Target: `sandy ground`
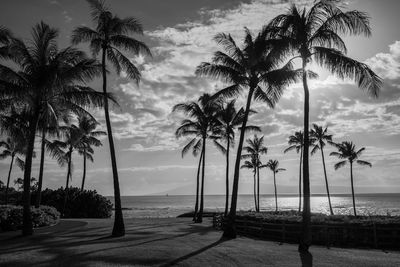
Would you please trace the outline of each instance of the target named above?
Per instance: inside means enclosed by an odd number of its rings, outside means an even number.
[[[209,219],[202,224],[192,224],[189,218],[171,219],[132,219],[126,220],[126,236],[118,238],[109,238],[113,220],[108,219],[96,220],[62,220],[59,225],[36,230],[34,236],[26,238],[20,236],[18,232],[0,233],[0,266],[171,266],[363,266],[400,266],[400,253],[375,250],[344,249],[319,247],[315,246],[311,248],[311,255],[299,255],[296,245],[286,244],[281,245],[275,242],[265,241],[242,237],[232,240],[220,240],[221,233],[212,229]]]

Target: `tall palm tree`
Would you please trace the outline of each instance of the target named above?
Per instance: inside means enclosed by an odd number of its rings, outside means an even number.
[[[330,211],[330,215],[334,215],[331,203],[330,195],[329,190],[328,180],[327,176],[326,171],[325,161],[323,148],[325,147],[326,143],[326,142],[331,143],[332,141],[332,135],[328,134],[327,131],[328,131],[327,127],[323,128],[322,126],[318,126],[317,124],[313,124],[313,129],[311,129],[310,134],[310,139],[313,139],[314,145],[311,154],[311,155],[315,154],[319,149],[321,152],[321,154],[324,172],[325,181],[328,199]]]
[[[193,145],[197,151],[201,146],[201,155],[200,160],[202,163],[202,171],[200,202],[200,207],[195,222],[200,223],[202,222],[204,203],[204,183],[206,151],[206,140],[214,137],[213,135],[215,127],[215,116],[218,106],[217,102],[214,101],[209,94],[203,94],[199,99],[198,103],[194,102],[184,103],[178,104],[173,107],[173,112],[180,111],[189,116],[193,120],[187,119],[183,120],[180,127],[176,131],[176,137],[192,136],[196,137],[185,146],[184,150],[189,150]]]
[[[93,162],[93,154],[94,152],[92,146],[98,147],[102,145],[101,141],[97,137],[106,135],[106,132],[102,131],[96,131],[98,123],[94,118],[86,115],[83,115],[78,118],[78,127],[81,134],[80,141],[80,145],[78,148],[78,152],[83,158],[83,173],[82,180],[81,191],[83,191],[85,182],[86,174],[86,160],[88,159]]]
[[[276,174],[279,172],[285,171],[287,169],[279,168],[279,161],[277,160],[269,160],[266,165],[262,165],[262,167],[268,168],[273,172],[274,184],[275,199],[276,207],[276,211],[278,211],[277,196],[276,176]]]
[[[127,56],[121,52],[121,49],[128,51],[135,55],[142,53],[150,55],[150,50],[144,43],[129,36],[129,34],[143,34],[143,28],[139,21],[133,17],[121,18],[112,14],[110,10],[106,7],[103,1],[97,0],[87,0],[92,10],[91,17],[95,24],[95,30],[85,26],[77,27],[73,32],[72,39],[72,43],[77,44],[83,42],[89,42],[92,53],[95,57],[101,52],[101,58],[103,85],[103,91],[105,96],[107,92],[107,72],[106,68],[107,64],[106,60],[108,59],[114,67],[119,75],[123,69],[128,77],[139,83],[140,79],[140,72]],[[112,233],[113,236],[124,236],[125,230],[122,212],[120,196],[120,190],[117,165],[113,138],[109,112],[108,100],[104,96],[104,108],[107,132],[109,142],[113,176],[115,204],[115,218]]]
[[[285,86],[296,80],[299,72],[292,71],[292,65],[288,64],[279,69],[284,59],[281,55],[280,43],[266,38],[269,29],[264,28],[255,38],[248,29],[245,29],[245,37],[242,49],[238,46],[230,34],[221,33],[215,36],[215,41],[222,46],[226,52],[217,51],[212,59],[211,63],[203,63],[197,67],[196,74],[202,76],[207,76],[221,79],[230,85],[218,92],[215,96],[225,98],[237,97],[240,92],[246,90],[246,103],[237,151],[234,173],[233,186],[230,212],[228,218],[228,222],[224,230],[224,237],[236,238],[235,220],[237,203],[239,180],[240,164],[245,132],[252,99],[265,101],[272,108],[279,99]],[[268,88],[265,90],[261,89],[264,87]]]
[[[84,53],[74,48],[68,47],[59,51],[56,40],[58,35],[57,30],[42,22],[33,27],[32,40],[26,43],[19,39],[13,39],[8,46],[8,53],[5,57],[13,62],[12,67],[0,64],[0,83],[3,87],[0,95],[12,97],[15,105],[26,107],[30,115],[27,142],[27,152],[25,160],[23,204],[23,224],[22,231],[23,235],[31,235],[33,231],[30,207],[30,184],[32,160],[36,132],[41,112],[47,106],[61,105],[73,112],[84,112],[83,107],[101,106],[103,102],[103,95],[86,86],[85,82],[89,81],[100,72],[100,67],[95,60],[87,58]]]
[[[237,111],[235,107],[235,100],[232,100],[226,103],[222,103],[218,109],[216,116],[216,129],[218,137],[226,144],[225,148],[218,140],[214,140],[214,143],[219,150],[226,156],[226,190],[225,209],[224,214],[225,218],[228,214],[229,202],[229,160],[230,148],[234,147],[235,135],[235,130],[242,124],[244,115],[244,110],[245,109],[241,108]],[[261,131],[259,127],[247,125],[245,130]]]
[[[201,146],[202,139],[197,136],[196,136],[187,143],[183,148],[181,154],[182,152],[182,159],[188,151],[192,148],[192,152],[194,157],[197,157],[198,153],[201,149],[202,145]],[[199,193],[200,173],[203,154],[201,150],[199,161],[198,164],[196,180],[196,195],[195,206],[193,216],[193,221],[196,221],[199,205]],[[178,135],[177,138],[179,137]]]
[[[339,144],[333,143],[330,143],[335,146],[338,150],[338,152],[332,152],[331,151],[330,156],[335,156],[342,160],[334,165],[335,170],[336,170],[346,165],[347,162],[351,163],[350,164],[350,172],[351,182],[352,196],[354,215],[357,216],[355,202],[354,188],[353,177],[353,163],[356,163],[360,165],[372,167],[372,164],[369,162],[361,160],[359,160],[359,158],[362,154],[362,153],[365,149],[365,147],[361,148],[362,149],[357,150],[354,143],[349,141],[345,141]]]
[[[39,169],[38,186],[35,207],[39,208],[41,201],[41,196],[43,181],[44,169],[45,153],[46,151],[47,137],[59,137],[59,126],[60,120],[65,123],[69,123],[71,113],[62,106],[56,105],[58,106],[48,106],[42,110],[41,115],[38,122],[38,130],[41,136],[40,161]]]
[[[356,10],[346,11],[342,11],[337,5],[337,1],[332,1],[322,0],[317,2],[309,9],[299,10],[294,4],[286,14],[279,15],[271,21],[268,26],[274,34],[286,42],[286,48],[290,49],[290,54],[295,54],[295,58],[300,58],[303,72],[304,102],[304,129],[303,172],[303,224],[302,235],[299,246],[299,251],[306,252],[311,244],[311,237],[310,222],[311,218],[310,201],[309,163],[309,92],[307,79],[313,72],[307,71],[307,67],[313,60],[322,67],[326,68],[338,77],[353,79],[361,89],[366,90],[369,95],[376,97],[382,84],[382,80],[365,64],[346,56],[347,51],[346,46],[340,35],[354,35],[363,34],[366,36],[371,36],[371,31],[367,14]]]
[[[261,165],[261,163],[258,157],[254,154],[250,156],[250,160],[246,160],[242,166],[240,167],[243,168],[252,169],[253,171],[253,184],[254,182],[253,190],[255,206],[256,213],[257,212],[259,211],[259,204],[257,200],[257,188],[256,175],[258,171],[257,171]]]
[[[11,157],[10,167],[9,168],[6,187],[5,196],[5,205],[9,204],[8,203],[8,196],[9,184],[12,170],[14,163],[23,171],[24,169],[24,162],[21,156],[24,156],[26,152],[26,147],[23,138],[16,136],[12,137],[8,137],[5,141],[0,141],[0,147],[4,148],[0,155],[0,159],[4,159],[8,157]]]
[[[254,135],[253,139],[247,139],[246,141],[248,145],[242,148],[249,154],[244,154],[243,153],[242,158],[256,157],[255,158],[258,163],[256,167],[257,179],[257,207],[256,211],[259,212],[260,210],[260,197],[259,199],[260,191],[260,186],[259,169],[261,164],[260,160],[260,156],[264,154],[267,154],[268,150],[268,148],[263,144],[264,142],[264,136],[261,136],[259,139],[257,135]]]
[[[302,189],[301,191],[302,173],[302,168],[303,146],[303,132],[301,131],[296,131],[294,135],[289,136],[289,140],[288,141],[289,147],[288,147],[284,150],[284,154],[292,150],[296,150],[296,153],[300,153],[299,172],[299,208],[298,210],[300,213],[301,209],[301,195]]]

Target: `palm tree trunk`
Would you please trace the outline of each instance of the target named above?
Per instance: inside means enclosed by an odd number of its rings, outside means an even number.
[[[201,151],[201,153],[198,165],[197,175],[196,192],[196,197],[195,208],[193,217],[193,221],[196,221],[198,211],[199,203],[199,190],[200,176],[201,164],[203,156],[203,151]]]
[[[196,223],[202,223],[203,214],[204,202],[204,185],[205,167],[205,162],[206,144],[206,140],[207,139],[203,138],[203,146],[202,151],[203,155],[202,164],[202,173],[201,188],[201,192],[200,207],[198,215],[196,219]]]
[[[357,216],[355,202],[354,186],[353,181],[353,164],[354,163],[350,162],[350,167],[351,181],[352,197],[353,204],[354,216]]]
[[[328,199],[330,211],[331,216],[332,215],[334,215],[331,203],[329,188],[327,176],[326,171],[324,156],[324,154],[322,146],[320,144],[322,158],[324,173],[325,177],[326,187]]]
[[[6,189],[5,194],[5,205],[9,204],[8,203],[8,193],[10,178],[11,174],[14,161],[14,157],[16,156],[12,155],[11,160],[10,166],[8,174]]]
[[[82,180],[81,191],[85,190],[84,189],[85,180],[86,174],[86,149],[84,149],[83,154],[83,175]]]
[[[274,170],[274,177],[273,175],[274,179],[274,185],[275,197],[276,211],[277,213],[278,209],[277,198],[277,194],[276,179],[276,174]]]
[[[299,172],[299,210],[297,211],[301,212],[301,206],[302,200],[301,202],[302,197],[301,195],[302,189],[301,191],[302,179],[302,168],[301,170],[302,164],[303,150],[302,146],[300,152],[301,153],[300,157]]]
[[[254,197],[255,205],[255,209],[256,213],[258,211],[257,200],[256,182],[256,175],[257,171],[255,168],[253,172],[254,188]]]
[[[119,182],[117,165],[116,160],[114,144],[110,119],[109,114],[108,100],[107,93],[107,84],[106,61],[106,47],[103,47],[102,52],[102,72],[103,80],[104,108],[108,139],[109,141],[110,152],[112,167],[113,176],[114,192],[115,211],[115,215],[114,224],[112,232],[112,236],[125,236],[125,229],[122,211],[121,202]]]
[[[35,207],[38,208],[39,208],[41,200],[42,183],[43,179],[44,160],[45,148],[45,130],[43,129],[42,135],[41,146],[41,150],[40,165],[38,183],[37,193]]]
[[[36,131],[37,125],[39,120],[40,110],[38,106],[36,106],[33,118],[30,122],[29,127],[29,134],[28,138],[27,151],[25,159],[24,173],[23,188],[23,195],[22,199],[23,203],[23,219],[22,236],[33,235],[33,227],[31,215],[31,197],[30,190],[32,159],[34,147]]]
[[[229,135],[227,139],[226,157],[226,193],[225,206],[225,210],[224,215],[226,218],[228,214],[229,198],[229,156],[230,144],[230,140]]]
[[[259,167],[257,167],[257,212],[260,212],[260,180]]]
[[[72,146],[71,144],[69,150],[68,163],[68,167],[66,180],[66,184],[64,192],[64,200],[62,214],[64,218],[65,216],[66,205],[67,203],[68,197],[69,179],[70,181],[71,172],[72,154]]]
[[[304,90],[304,128],[303,133],[304,133],[303,168],[303,199],[302,226],[302,230],[301,237],[298,250],[301,252],[308,252],[309,247],[311,244],[311,219],[310,196],[309,169],[309,105],[309,91],[307,83],[306,58],[303,57],[303,62],[302,67],[303,73],[302,77]]]
[[[246,127],[252,98],[254,90],[254,87],[251,87],[248,94],[245,112],[241,128],[239,142],[238,146],[236,159],[234,173],[233,185],[231,201],[231,205],[230,212],[228,218],[227,223],[224,230],[223,236],[229,238],[236,238],[237,232],[236,234],[235,220],[237,204],[238,191],[239,179],[240,166],[241,156],[244,139],[245,131]]]

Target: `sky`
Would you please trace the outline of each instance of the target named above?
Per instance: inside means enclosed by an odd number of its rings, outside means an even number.
[[[122,195],[181,194],[195,194],[197,159],[188,153],[183,159],[180,150],[189,139],[176,139],[174,133],[183,118],[182,114],[172,113],[172,108],[175,104],[197,100],[202,93],[214,93],[225,86],[222,82],[195,76],[194,71],[197,65],[211,59],[213,52],[221,49],[212,39],[218,32],[230,33],[240,45],[244,35],[244,27],[248,28],[255,34],[273,17],[286,11],[294,3],[300,6],[309,7],[313,0],[290,1],[258,0],[239,1],[235,0],[170,0],[166,1],[146,0],[129,1],[125,0],[108,0],[108,4],[112,11],[122,17],[132,16],[140,20],[145,28],[144,36],[133,36],[145,42],[151,49],[153,57],[127,55],[141,71],[142,79],[138,86],[123,74],[119,76],[111,72],[108,85],[109,91],[115,93],[120,105],[112,107],[111,115]],[[311,68],[321,75],[318,79],[310,81],[310,122],[326,126],[336,142],[353,141],[358,148],[366,147],[362,159],[371,162],[374,167],[354,166],[355,193],[371,193],[400,192],[400,37],[398,12],[400,5],[399,0],[349,0],[344,3],[346,9],[355,9],[369,13],[372,32],[371,38],[359,36],[345,38],[349,56],[366,63],[385,81],[378,99],[370,98],[351,81],[341,80],[316,66]],[[297,193],[299,155],[294,152],[282,153],[287,146],[288,136],[301,129],[303,120],[303,86],[299,83],[288,87],[274,110],[263,103],[255,102],[252,107],[258,113],[250,117],[249,123],[260,126],[269,152],[261,160],[277,159],[286,171],[278,174],[277,181],[279,193]],[[7,27],[17,36],[29,40],[32,26],[41,20],[60,30],[59,48],[69,46],[71,30],[80,25],[93,26],[86,1],[79,0],[3,0],[0,12],[0,25]],[[108,140],[103,138],[103,146],[95,149],[94,163],[88,163],[86,188],[96,190],[103,195],[113,195],[113,188]],[[225,194],[225,158],[210,142],[207,146],[205,180],[205,194]],[[332,193],[350,193],[349,166],[335,171],[333,166],[338,159],[327,155],[334,150],[328,145],[325,152],[328,178]],[[46,155],[43,187],[56,188],[65,185],[67,168],[60,168],[55,161]],[[318,152],[310,158],[311,193],[325,193],[325,188],[321,156]],[[248,170],[241,170],[239,186],[239,194],[252,194],[252,173]],[[273,193],[272,173],[263,168],[261,175],[261,193]],[[73,159],[74,168],[72,186],[80,186],[82,174],[82,158],[74,154]],[[0,178],[4,183],[7,176],[10,159],[0,161]],[[98,129],[105,129],[105,122],[102,110],[91,110],[101,124]],[[39,161],[34,159],[32,177],[38,177]],[[22,172],[15,165],[12,175],[12,180],[22,176]],[[101,90],[101,80],[97,79],[90,84],[94,89]],[[238,107],[244,103],[242,97],[237,101]],[[87,45],[79,45],[81,49],[88,51]],[[231,161],[233,167],[234,157],[232,152]],[[253,137],[250,132],[245,138]],[[39,142],[35,149],[39,152]]]

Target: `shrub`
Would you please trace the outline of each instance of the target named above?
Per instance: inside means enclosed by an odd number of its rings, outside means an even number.
[[[23,210],[22,206],[6,205],[2,205],[0,208],[0,231],[8,231],[21,229],[22,226]],[[58,223],[60,216],[60,214],[55,208],[47,206],[41,206],[40,208],[36,208],[32,207],[31,210],[32,221],[35,228],[38,227],[49,226]]]
[[[60,188],[56,190],[47,189],[42,192],[41,204],[55,207],[59,211],[61,212],[63,218],[107,218],[111,217],[112,213],[112,203],[108,199],[103,196],[99,194],[94,190],[86,190],[82,191],[78,188],[69,188],[67,194],[67,201],[64,209],[64,199],[66,190]],[[35,199],[36,194],[35,193],[32,199],[33,204]]]

